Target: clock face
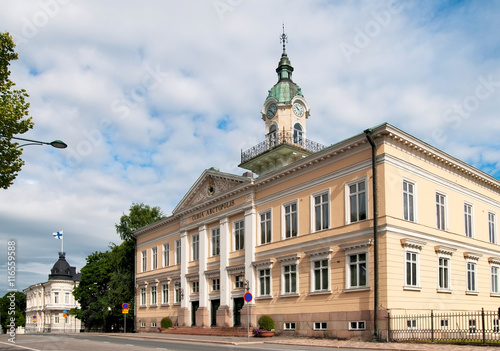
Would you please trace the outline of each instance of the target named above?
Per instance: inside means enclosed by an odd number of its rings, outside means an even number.
[[[277,110],[276,103],[275,105],[274,103],[270,105],[267,110],[267,115],[269,118],[273,118],[275,115]]]
[[[301,117],[303,115],[304,111],[304,106],[299,103],[294,103],[293,108],[294,113],[298,116]]]

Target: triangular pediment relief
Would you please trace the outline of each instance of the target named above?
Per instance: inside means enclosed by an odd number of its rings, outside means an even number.
[[[205,170],[179,203],[172,213],[175,214],[203,203],[217,198],[234,190],[242,184],[250,182],[251,178],[244,176],[240,176],[221,172],[211,168],[212,169]]]

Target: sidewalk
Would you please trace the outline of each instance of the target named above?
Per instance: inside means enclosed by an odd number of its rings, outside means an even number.
[[[157,333],[129,333],[125,334],[105,334],[109,336],[154,339],[166,339],[178,341],[190,341],[206,343],[213,343],[239,345],[258,344],[264,343],[269,344],[282,344],[302,346],[313,346],[335,348],[347,348],[376,350],[397,351],[467,351],[473,350],[484,351],[500,351],[499,347],[492,346],[472,345],[427,344],[409,343],[401,343],[369,342],[328,339],[296,338],[275,336],[271,338],[241,337],[231,337],[200,335],[188,335]]]

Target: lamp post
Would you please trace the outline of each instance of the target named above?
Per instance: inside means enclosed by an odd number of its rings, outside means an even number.
[[[56,148],[63,149],[67,147],[67,144],[60,140],[55,140],[51,142],[46,142],[28,139],[16,137],[12,137],[12,139],[20,140],[23,141],[27,142],[27,143],[17,146],[17,148],[20,148],[24,146],[31,145],[49,145]]]

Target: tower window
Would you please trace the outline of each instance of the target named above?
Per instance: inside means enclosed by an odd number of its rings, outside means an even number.
[[[294,131],[293,135],[294,139],[294,144],[303,145],[303,133],[301,125],[297,123],[297,124],[294,125]]]

